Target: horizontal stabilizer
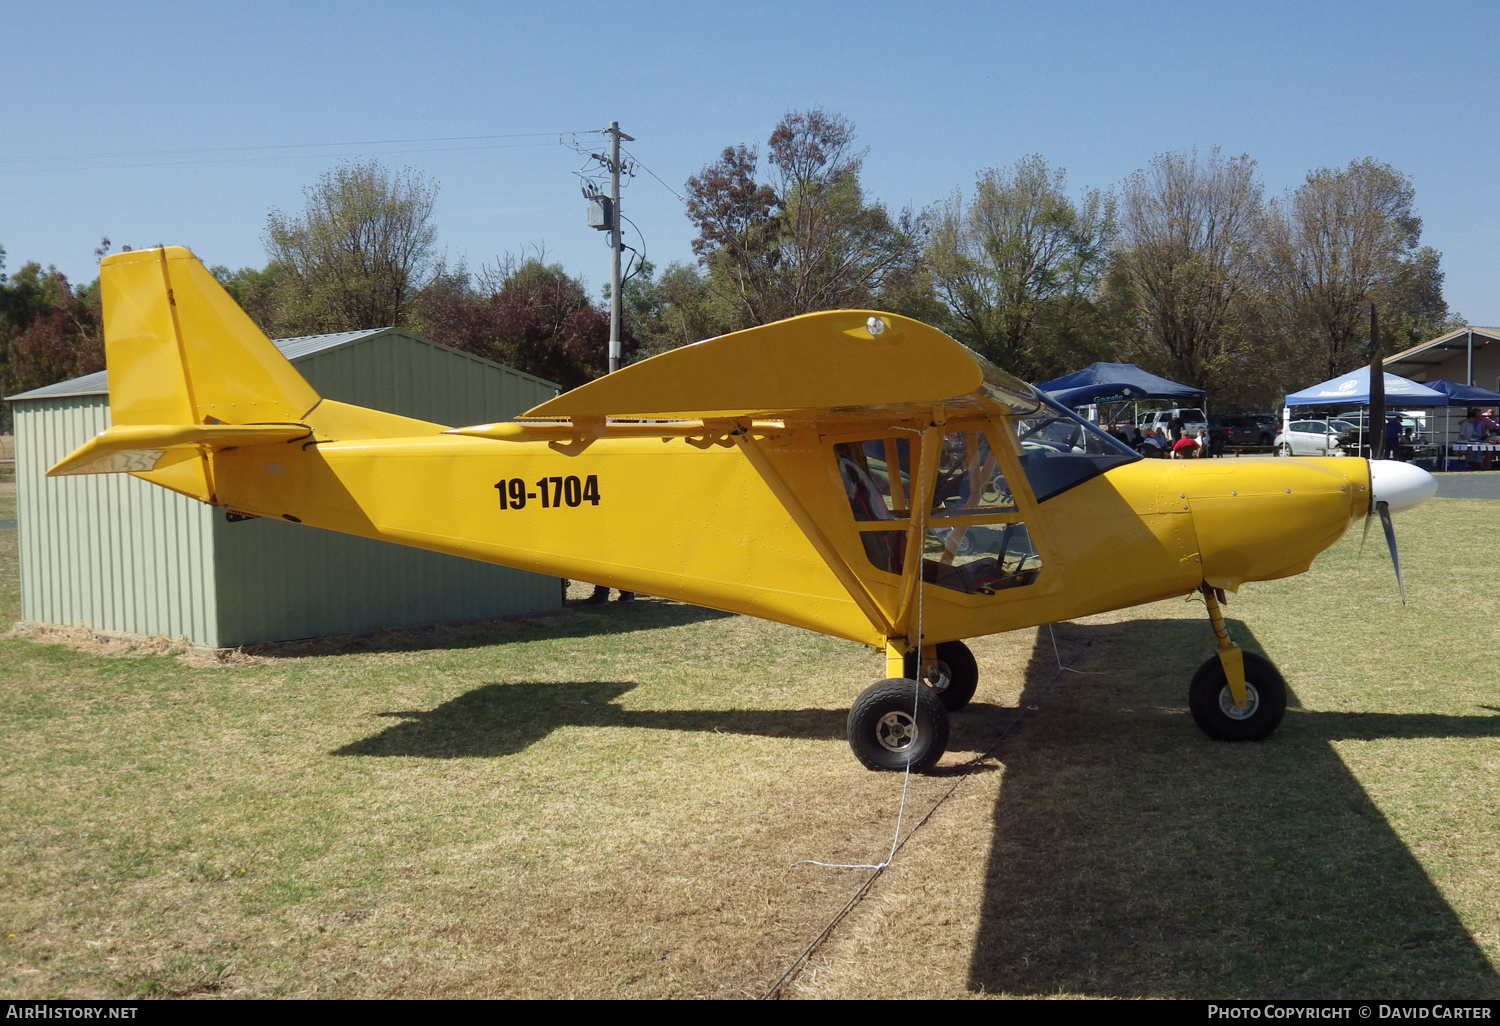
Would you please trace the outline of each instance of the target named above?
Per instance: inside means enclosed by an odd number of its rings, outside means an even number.
[[[48,477],[111,473],[144,473],[216,450],[287,442],[310,436],[312,430],[304,424],[217,425],[118,425],[98,434],[48,471]]]

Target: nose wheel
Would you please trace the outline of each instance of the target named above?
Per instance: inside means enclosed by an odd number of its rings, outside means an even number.
[[[1284,716],[1287,694],[1285,681],[1272,663],[1260,655],[1242,650],[1230,640],[1220,604],[1223,594],[1205,583],[1201,589],[1218,644],[1218,653],[1199,667],[1189,686],[1189,708],[1195,722],[1208,736],[1217,740],[1244,741],[1263,739],[1274,731]]]
[[[1254,653],[1244,652],[1245,700],[1243,704],[1235,702],[1223,665],[1218,656],[1211,657],[1196,671],[1189,688],[1189,707],[1195,723],[1211,738],[1230,741],[1255,741],[1267,737],[1277,728],[1284,715],[1287,698],[1285,681],[1270,661]]]

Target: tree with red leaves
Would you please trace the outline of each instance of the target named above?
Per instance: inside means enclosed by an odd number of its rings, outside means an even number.
[[[607,372],[608,319],[588,298],[583,285],[556,265],[533,259],[522,262],[508,261],[498,270],[480,274],[477,286],[465,272],[440,276],[419,298],[414,309],[413,328],[429,339],[559,383],[569,390]],[[627,354],[636,347],[628,333],[624,343]]]
[[[60,271],[31,262],[8,278],[0,274],[0,367],[4,394],[11,395],[105,368],[98,282],[76,290]]]
[[[855,149],[853,126],[843,117],[816,109],[784,115],[769,137],[766,180],[761,182],[758,150],[744,145],[732,146],[687,182],[688,215],[699,231],[692,248],[708,271],[709,286],[737,309],[739,326],[750,326],[817,310],[869,306],[896,290],[919,271],[923,222],[906,211],[893,218],[881,203],[866,201],[859,179],[866,151]]]

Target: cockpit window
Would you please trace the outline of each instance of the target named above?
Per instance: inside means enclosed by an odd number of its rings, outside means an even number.
[[[1015,503],[996,455],[982,432],[974,430],[946,433],[939,463],[936,485],[931,513],[933,518],[944,518],[1016,511]]]
[[[929,584],[971,595],[987,595],[1032,583],[1041,571],[1041,559],[1019,514],[1016,502],[991,441],[981,429],[946,432],[940,450],[927,530],[922,537],[921,577]],[[874,567],[889,574],[902,575],[912,521],[914,455],[913,443],[904,437],[834,444],[833,454],[865,555]]]
[[[1037,500],[1044,501],[1113,468],[1142,458],[1122,442],[1057,403],[1044,393],[1037,391],[1044,405],[1035,415],[1013,421],[1021,450],[1021,464]]]
[[[991,523],[929,530],[925,542],[923,577],[928,583],[970,594],[992,594],[996,591],[1030,584],[1038,577],[1042,562],[1024,523],[1015,520]]]
[[[882,520],[905,519],[910,518],[909,494],[911,461],[908,440],[903,438],[836,444],[834,451],[839,473],[856,520],[864,522]]]

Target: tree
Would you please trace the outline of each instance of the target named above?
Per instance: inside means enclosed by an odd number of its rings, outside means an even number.
[[[988,358],[1022,377],[1043,381],[1102,354],[1107,340],[1093,298],[1108,266],[1108,252],[1117,232],[1115,200],[1087,190],[1077,204],[1066,196],[1064,170],[1050,168],[1040,155],[1031,155],[1007,169],[992,168],[979,173],[972,204],[957,194],[935,209],[926,253],[934,291],[947,308],[949,332]]]
[[[1321,168],[1309,173],[1303,185],[1271,204],[1266,219],[1267,261],[1272,284],[1298,360],[1305,372],[1316,377],[1332,377],[1363,361],[1371,300],[1384,307],[1395,335],[1413,343],[1440,331],[1448,319],[1441,291],[1443,276],[1436,251],[1419,247],[1422,220],[1414,212],[1414,188],[1410,180],[1388,164],[1366,157],[1340,169]]]
[[[548,379],[570,390],[607,372],[609,326],[608,317],[589,301],[582,283],[566,274],[561,266],[534,259],[519,261],[508,258],[499,268],[481,272],[477,281],[463,269],[438,276],[421,295],[413,308],[413,328],[430,339]],[[623,338],[627,354],[635,348],[633,338]]]
[[[1263,189],[1249,155],[1226,159],[1215,147],[1205,161],[1195,152],[1165,152],[1128,178],[1123,189],[1122,248],[1116,259],[1114,288],[1128,290],[1140,318],[1144,360],[1174,378],[1213,391],[1232,392],[1265,365],[1264,354],[1257,351],[1261,336],[1256,329],[1258,291],[1257,256]]]
[[[410,168],[392,173],[373,160],[363,163],[343,163],[323,175],[317,184],[306,189],[307,204],[301,213],[292,217],[274,209],[268,215],[265,239],[273,267],[266,269],[278,278],[269,326],[285,333],[311,333],[403,325],[412,300],[429,281],[434,263],[435,225],[431,222],[438,187]]]
[[[105,368],[99,290],[97,282],[76,290],[58,270],[30,262],[0,284],[0,373],[5,394],[10,395]]]
[[[625,332],[640,343],[638,358],[653,356],[671,349],[716,336],[732,329],[733,313],[713,291],[703,276],[693,267],[674,262],[658,275],[654,266],[643,260],[640,270],[622,285],[622,292]]]
[[[283,265],[274,261],[261,270],[247,267],[232,272],[222,265],[211,267],[209,271],[253,321],[269,333],[278,326],[279,303],[287,294],[287,275]]]
[[[759,150],[741,145],[726,148],[719,160],[688,180],[688,215],[699,231],[692,248],[708,272],[709,286],[733,307],[737,327],[749,326],[817,310],[872,305],[885,287],[914,272],[920,255],[922,224],[907,211],[893,219],[882,204],[866,202],[858,179],[866,151],[853,150],[854,129],[844,118],[817,110],[787,113],[773,131],[768,142],[767,181],[759,182]]]

